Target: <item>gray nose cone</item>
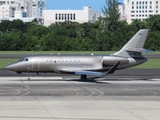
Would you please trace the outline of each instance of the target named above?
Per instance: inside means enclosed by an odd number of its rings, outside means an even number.
[[[7,70],[15,71],[15,65],[13,64],[11,64],[6,66],[3,68]]]
[[[8,65],[4,67],[4,69],[9,70],[12,68],[12,65]]]

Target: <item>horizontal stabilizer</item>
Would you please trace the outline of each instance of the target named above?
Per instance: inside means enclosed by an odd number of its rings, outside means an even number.
[[[155,51],[144,49],[143,50],[144,52],[149,53],[153,52]]]
[[[126,51],[133,52],[147,52],[148,53],[153,52],[153,51],[141,48],[127,48]]]
[[[133,52],[143,52],[143,48],[127,48],[126,51]]]

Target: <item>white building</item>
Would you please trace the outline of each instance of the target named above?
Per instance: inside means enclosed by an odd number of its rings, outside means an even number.
[[[9,20],[13,18],[14,19],[19,19],[23,20],[28,18],[29,22],[32,19],[36,18],[41,20],[42,18],[42,11],[45,10],[46,6],[46,4],[45,0],[0,0],[0,19],[6,20],[4,19],[9,19]]]
[[[126,19],[125,12],[125,5],[122,3],[118,3],[119,13],[120,11],[120,16],[119,20],[125,20]]]
[[[138,19],[143,20],[151,16],[151,15],[160,14],[160,0],[124,0],[125,8],[126,21],[129,23],[131,23],[134,19]]]
[[[52,23],[59,22],[69,21],[82,23],[87,22],[93,22],[97,21],[100,16],[100,12],[98,11],[91,10],[93,9],[90,7],[84,7],[84,9],[82,10],[44,10],[43,12],[44,26],[48,26],[52,24]]]
[[[4,1],[0,0],[0,18],[5,18],[14,17],[15,13],[13,13],[17,10],[15,9],[18,8],[18,3],[17,5],[16,0],[11,0],[13,1],[9,0],[2,0]]]
[[[46,1],[44,0],[27,0],[27,11],[28,17],[38,18],[42,18],[42,14],[43,12],[46,8]]]

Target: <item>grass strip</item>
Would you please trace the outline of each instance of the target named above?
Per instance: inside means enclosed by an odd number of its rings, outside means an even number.
[[[132,68],[143,69],[160,69],[160,59],[148,59],[148,61],[140,65],[134,67]]]
[[[7,65],[14,62],[18,61],[18,59],[7,58],[5,59],[0,59],[0,68],[3,68]]]

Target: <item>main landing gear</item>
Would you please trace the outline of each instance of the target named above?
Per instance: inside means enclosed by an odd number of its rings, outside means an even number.
[[[83,81],[87,81],[87,75],[81,75],[81,80]]]

